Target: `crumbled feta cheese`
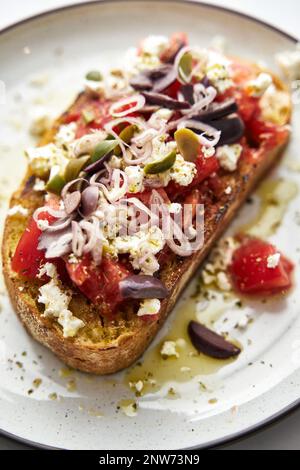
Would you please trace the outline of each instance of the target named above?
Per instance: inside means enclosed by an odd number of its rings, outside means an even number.
[[[50,144],[40,147],[29,148],[25,152],[30,167],[34,174],[38,176],[43,176],[49,172],[54,165],[58,165],[63,171],[69,160],[66,157],[66,153],[60,148],[51,142]]]
[[[131,193],[135,193],[142,192],[144,188],[143,189],[143,184],[144,174],[143,170],[140,166],[136,165],[134,166],[129,166],[125,168],[125,174],[127,175],[128,179],[128,191]]]
[[[243,147],[239,144],[235,144],[233,145],[225,145],[218,148],[217,153],[217,157],[219,160],[221,167],[228,171],[232,172],[236,170],[237,168],[237,164],[242,153]]]
[[[193,180],[197,172],[195,163],[190,162],[186,161],[182,156],[178,154],[175,162],[173,166],[170,170],[171,179],[177,183],[182,186],[188,186]]]
[[[63,327],[63,335],[65,338],[70,337],[74,337],[80,329],[84,326],[84,322],[73,315],[71,311],[68,308],[70,301],[70,295],[62,290],[57,276],[57,272],[50,263],[46,263],[46,264],[39,274],[44,273],[50,275],[51,279],[48,283],[40,287],[39,292],[38,302],[44,304],[45,306],[43,317],[50,318],[52,317],[57,318],[58,323]]]
[[[165,49],[168,45],[169,41],[167,37],[166,36],[156,35],[151,35],[147,37],[142,41],[142,43],[141,48],[143,53],[151,55],[159,56]]]
[[[248,82],[246,88],[247,91],[251,96],[259,98],[260,97],[264,94],[271,85],[273,82],[272,76],[270,74],[264,73],[260,73],[255,79]]]
[[[37,178],[36,177],[35,183],[33,187],[33,190],[39,192],[44,191],[46,186],[45,181],[41,179]]]
[[[209,258],[209,262],[205,266],[204,270],[202,272],[202,278],[205,285],[209,285],[215,283],[221,290],[229,292],[232,289],[230,281],[226,272],[228,267],[231,263],[233,254],[237,247],[239,246],[235,239],[231,237],[226,238],[221,240],[214,250],[212,252]]]
[[[229,186],[227,187],[226,187],[225,191],[224,191],[226,195],[230,195],[232,192],[232,188],[233,187]]]
[[[129,253],[131,263],[134,269],[139,270],[145,274],[152,275],[159,269],[159,264],[154,256],[161,251],[165,244],[165,239],[163,234],[159,227],[153,226],[147,232],[141,231],[131,236],[129,235],[121,237],[117,237],[112,241],[112,245],[115,249],[117,253],[124,254]]]
[[[249,316],[244,314],[239,320],[237,324],[237,327],[242,330],[245,330],[247,327],[250,321],[250,320]]]
[[[117,155],[112,155],[108,163],[108,166],[113,169],[121,169],[122,165],[122,160],[121,158],[116,156]]]
[[[176,142],[173,141],[165,142],[166,136],[159,136],[152,139],[152,150],[151,161],[159,161],[161,160],[171,152],[176,149]]]
[[[138,393],[141,393],[142,389],[143,391],[144,384],[142,380],[139,380],[139,381],[135,383],[135,388]]]
[[[177,350],[176,349],[176,343],[173,341],[165,341],[161,349],[160,354],[164,357],[174,357],[179,358],[179,354]]]
[[[69,144],[71,144],[75,139],[76,135],[77,125],[74,121],[70,123],[65,125],[61,125],[56,135],[55,136],[55,142],[59,147],[68,148]]]
[[[268,89],[261,99],[260,105],[262,112],[262,116],[264,120],[269,121],[278,125],[285,125],[289,119],[291,106],[289,94],[286,91],[278,89],[273,83]]]
[[[220,290],[227,292],[231,291],[232,287],[229,279],[227,274],[224,272],[219,272],[216,277],[217,285],[218,286]]]
[[[40,269],[38,275],[39,278],[41,278],[45,275],[52,279],[56,278],[57,274],[57,270],[55,265],[52,263],[46,262]]]
[[[162,125],[166,124],[166,123],[171,117],[173,113],[173,111],[166,108],[160,108],[160,109],[153,113],[150,118],[148,122],[150,127],[158,130],[162,128]]]
[[[19,204],[12,207],[8,210],[8,214],[9,216],[13,216],[17,215],[24,216],[24,217],[28,215],[28,209],[23,207],[23,206]]]
[[[205,270],[203,270],[201,276],[202,274],[202,278],[205,285],[209,285],[213,283],[215,280],[215,275],[211,274]]]
[[[131,404],[122,405],[121,408],[124,414],[128,417],[135,417],[137,414],[137,404],[135,403],[129,403]]]
[[[270,255],[267,260],[267,267],[271,269],[276,269],[274,268],[278,267],[280,261],[281,255],[280,253],[275,253],[277,254]]]
[[[205,158],[209,158],[213,156],[214,156],[216,151],[214,147],[207,147],[203,146],[202,148],[202,152]]]
[[[207,77],[215,88],[221,93],[224,93],[225,91],[233,86],[233,82],[231,78],[230,69],[229,67],[231,62],[222,55],[215,51],[210,51],[209,56],[206,73]]]
[[[291,81],[300,79],[300,47],[298,46],[297,48],[291,51],[282,52],[277,54],[276,57],[277,62],[285,74]]]
[[[141,302],[137,315],[138,316],[140,317],[145,316],[150,316],[158,314],[160,309],[161,304],[160,300],[156,299],[146,299]]]

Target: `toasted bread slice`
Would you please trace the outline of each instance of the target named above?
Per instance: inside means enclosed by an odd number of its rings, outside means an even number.
[[[225,230],[232,219],[236,216],[239,209],[258,183],[278,160],[288,141],[288,136],[285,141],[271,151],[261,148],[258,152],[260,156],[255,164],[244,159],[240,160],[238,170],[233,173],[225,173],[220,176],[223,189],[229,185],[232,189],[231,194],[227,195],[223,192],[218,201],[207,210],[205,217],[205,242],[203,248],[192,256],[184,259],[174,255],[170,262],[161,270],[160,277],[170,291],[170,296],[162,302],[159,318],[154,321],[146,321],[136,315],[130,305],[111,320],[101,317],[101,309],[91,303],[78,291],[74,288],[70,308],[75,316],[83,320],[85,325],[74,338],[64,338],[60,327],[56,321],[42,316],[43,308],[37,301],[40,282],[29,281],[13,272],[11,268],[11,259],[21,235],[26,227],[27,220],[20,216],[8,217],[6,221],[2,248],[4,276],[13,307],[30,334],[38,341],[52,350],[68,366],[87,372],[101,375],[114,373],[129,366],[144,352],[159,330],[170,313],[180,294],[197,269]],[[32,214],[35,209],[43,204],[42,195],[33,190],[34,179],[29,172],[11,200],[11,206],[21,203]],[[291,107],[288,89],[278,78],[273,76],[277,90],[284,102],[288,104],[280,115],[281,120],[280,124],[288,124],[291,114]],[[50,143],[61,121],[61,117],[44,138],[42,144]],[[86,99],[86,94],[82,93],[71,107],[69,113]],[[268,114],[270,103],[266,102],[265,114]]]

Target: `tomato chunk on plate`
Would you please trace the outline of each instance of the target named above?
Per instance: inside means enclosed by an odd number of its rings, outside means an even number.
[[[292,280],[291,278],[294,267],[293,263],[277,251],[274,245],[255,238],[251,238],[246,240],[234,253],[232,263],[230,267],[230,271],[235,288],[241,293],[250,294],[277,294],[285,291],[292,286]]]

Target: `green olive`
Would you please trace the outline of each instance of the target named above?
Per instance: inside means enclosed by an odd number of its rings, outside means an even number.
[[[57,174],[51,178],[48,182],[46,186],[46,191],[48,191],[58,195],[60,195],[61,192],[66,183],[66,182],[63,176],[59,174]]]
[[[186,161],[194,162],[199,154],[200,144],[198,137],[192,130],[184,128],[177,130],[174,134],[178,149],[182,156]]]
[[[91,156],[91,163],[93,163],[99,160],[104,157],[115,149],[118,145],[118,144],[117,140],[104,140],[96,145],[93,152]]]
[[[129,125],[122,130],[119,135],[120,139],[127,144],[131,141],[132,137],[133,137],[136,130],[137,129],[135,125]],[[114,151],[114,154],[118,156],[122,155],[121,154],[121,150],[120,146],[117,146]]]
[[[84,120],[85,123],[88,124],[91,122],[93,122],[95,119],[95,114],[90,110],[83,110],[82,112],[82,116]]]
[[[83,157],[75,158],[69,161],[65,169],[64,178],[66,182],[69,182],[76,179],[80,173],[84,168],[90,160],[90,156],[81,156]]]
[[[184,81],[190,76],[192,72],[193,60],[191,53],[188,52],[184,54],[180,60],[179,65],[179,73],[181,77]]]
[[[86,75],[86,79],[92,81],[102,81],[103,79],[102,75],[99,71],[95,70],[90,70]]]
[[[147,164],[144,168],[144,173],[147,174],[152,174],[150,175],[161,173],[166,171],[170,169],[174,164],[176,160],[176,151],[174,150],[161,160],[159,161],[155,161]]]

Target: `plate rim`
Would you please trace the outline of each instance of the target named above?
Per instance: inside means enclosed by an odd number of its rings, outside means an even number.
[[[243,439],[249,436],[265,430],[286,418],[300,408],[300,397],[281,410],[265,419],[243,430],[207,443],[181,449],[177,450],[194,450],[210,449],[232,443]],[[140,4],[146,0],[115,0],[88,0],[88,1],[66,5],[48,10],[23,18],[0,29],[0,37],[26,24],[31,23],[42,18],[46,18],[58,13],[62,13],[66,11],[79,9],[88,6],[95,5],[132,2]],[[227,7],[215,4],[210,4],[201,0],[171,0],[174,3],[191,5],[197,7],[203,7],[225,12],[235,16],[249,20],[255,24],[259,24],[264,27],[279,34],[297,44],[300,40],[293,35],[271,23],[244,12]],[[0,427],[0,436],[4,437],[36,449],[45,450],[67,450],[62,447],[56,447],[30,440],[9,432]],[[161,3],[167,3],[169,0],[151,0],[152,2]]]

